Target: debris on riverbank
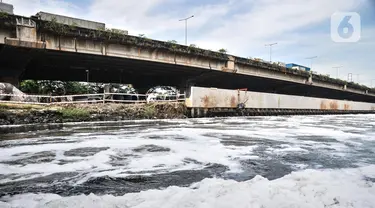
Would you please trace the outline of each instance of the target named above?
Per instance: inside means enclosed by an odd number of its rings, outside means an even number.
[[[38,105],[0,104],[0,125],[6,125],[37,124],[61,123],[72,122],[106,121],[132,120],[137,119],[171,119],[178,118],[176,119],[186,118],[186,106],[182,103],[161,103],[139,104],[107,104],[72,104],[60,105],[40,106]]]

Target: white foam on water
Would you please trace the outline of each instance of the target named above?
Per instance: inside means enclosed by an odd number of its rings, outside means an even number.
[[[220,164],[229,167],[231,172],[241,172],[241,166],[237,159],[251,154],[255,146],[225,146],[221,143],[219,138],[202,136],[207,132],[205,129],[198,129],[181,128],[177,129],[166,129],[162,131],[145,131],[132,135],[107,135],[91,137],[87,139],[80,140],[76,143],[63,143],[32,145],[16,146],[0,150],[0,161],[7,161],[18,160],[29,157],[36,153],[47,151],[56,153],[55,159],[51,162],[36,163],[21,165],[0,164],[0,175],[17,174],[18,176],[27,175],[26,178],[30,179],[55,173],[66,172],[86,172],[85,177],[78,182],[81,183],[92,177],[97,177],[106,175],[116,177],[122,177],[130,175],[123,172],[143,172],[152,171],[155,173],[163,173],[171,171],[199,169],[205,168],[208,164]],[[89,147],[108,147],[108,149],[87,157],[65,156],[63,152],[75,149]],[[150,144],[170,149],[170,151],[160,152],[135,152],[134,149]],[[114,167],[110,163],[112,156],[117,156],[125,153],[127,158],[122,165]],[[192,159],[199,163],[186,163],[186,159]],[[62,160],[72,161],[64,164],[58,164]],[[159,136],[163,139],[151,139],[152,136]],[[1,179],[1,183],[9,182],[9,179]],[[21,177],[14,180],[22,180],[26,177]],[[176,140],[177,136],[184,139]],[[15,156],[15,154],[26,153],[28,153]]]
[[[88,207],[92,208],[107,207],[129,207],[138,208],[161,207],[165,208],[186,207],[222,208],[233,207],[240,208],[244,207],[269,208],[283,208],[298,207],[309,208],[330,207],[371,208],[375,207],[375,188],[374,183],[364,178],[375,178],[375,165],[354,169],[328,170],[306,170],[292,173],[276,180],[270,181],[260,176],[257,176],[251,180],[243,182],[238,182],[230,180],[214,179],[205,179],[186,188],[180,187],[169,187],[163,190],[150,190],[137,193],[133,193],[122,196],[114,196],[110,195],[98,196],[93,194],[65,197],[53,194],[26,194],[9,197],[2,197],[0,207],[16,207],[21,208],[25,207],[30,208],[43,207],[47,208],[54,207]]]
[[[15,146],[0,148],[0,162],[22,159],[39,152],[48,151],[56,153],[55,159],[51,162],[21,165],[12,165],[0,163],[0,174],[16,174],[19,178],[13,180],[21,180],[25,178],[33,178],[61,172],[84,172],[86,177],[78,182],[83,182],[89,178],[103,176],[123,177],[133,173],[138,174],[162,173],[180,170],[202,169],[211,164],[219,164],[229,167],[229,172],[242,172],[240,160],[259,159],[254,150],[263,139],[289,143],[280,148],[268,147],[268,154],[306,153],[307,149],[321,149],[328,148],[333,149],[331,154],[344,157],[348,154],[350,148],[344,144],[348,143],[358,146],[362,145],[361,140],[374,140],[375,135],[372,131],[362,132],[360,127],[355,127],[360,133],[352,133],[336,128],[326,128],[319,124],[332,120],[333,125],[341,122],[345,125],[346,116],[323,116],[311,117],[293,116],[291,117],[271,117],[253,118],[203,119],[179,120],[161,120],[166,123],[171,123],[161,130],[156,127],[136,131],[129,129],[117,130],[112,134],[98,135],[98,133],[80,133],[67,136],[59,143],[32,145],[36,141],[40,141],[44,139],[34,138],[16,141],[5,141],[10,144],[14,142]],[[64,152],[74,149],[88,147],[108,147],[108,149],[87,157],[77,157],[65,156]],[[146,145],[154,145],[170,149],[170,151],[154,152],[135,152],[134,149]],[[240,141],[253,140],[249,145],[223,145],[225,139]],[[115,166],[110,163],[115,156],[127,155],[122,164]],[[371,121],[375,116],[358,116],[357,120]],[[129,125],[140,124],[151,121],[143,120],[128,123]],[[314,141],[298,139],[307,136],[314,137]],[[324,142],[324,138],[336,139],[328,144]],[[60,139],[58,137],[46,137],[46,140]],[[63,160],[73,161],[65,164],[59,164]],[[199,163],[186,162],[186,159],[194,160]],[[10,178],[1,180],[0,183],[8,182]],[[75,143],[64,143],[64,141],[75,141]],[[27,152],[26,154],[16,156],[14,155]],[[233,126],[233,122],[241,124]],[[22,143],[22,146],[17,146],[17,143]],[[223,126],[217,129],[213,128],[218,126]],[[303,163],[298,166],[303,168]],[[318,139],[322,137],[322,143]]]
[[[279,149],[270,148],[266,149],[270,152],[271,152],[279,154],[285,152],[307,152],[309,151],[298,146],[284,145],[279,145],[283,148]]]

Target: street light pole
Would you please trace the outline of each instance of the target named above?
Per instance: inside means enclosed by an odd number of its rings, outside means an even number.
[[[344,66],[335,66],[337,67],[332,67],[337,70],[337,79],[339,79],[339,69],[343,67]]]
[[[88,84],[89,80],[89,70],[86,70],[86,81]]]
[[[270,47],[270,61],[272,64],[272,46],[277,44],[279,43],[272,43],[270,44],[265,44],[266,47]]]
[[[185,45],[187,45],[187,20],[188,20],[194,17],[194,15],[191,16],[183,19],[178,20],[181,21],[185,21]]]
[[[90,70],[86,69],[86,80],[88,86],[89,84],[89,71]],[[87,87],[87,92],[89,95],[89,87]]]
[[[311,63],[310,64],[310,69],[312,70],[313,63],[313,59],[319,58],[317,57],[319,56],[314,56],[312,57],[308,57],[305,59],[310,59]]]

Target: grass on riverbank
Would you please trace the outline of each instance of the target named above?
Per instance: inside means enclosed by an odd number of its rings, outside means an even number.
[[[62,117],[62,118],[67,119],[85,119],[90,117],[90,112],[88,110],[80,108],[74,108],[71,107],[67,108],[63,108],[58,110],[57,112],[61,113]]]

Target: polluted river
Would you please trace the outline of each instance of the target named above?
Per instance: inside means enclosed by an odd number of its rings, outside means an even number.
[[[240,117],[175,120],[148,120],[120,122],[84,123],[76,123],[62,129],[1,135],[0,146],[0,207],[134,207],[138,208],[153,207],[257,207],[261,208],[282,207],[375,207],[375,115],[327,115],[321,116]]]

